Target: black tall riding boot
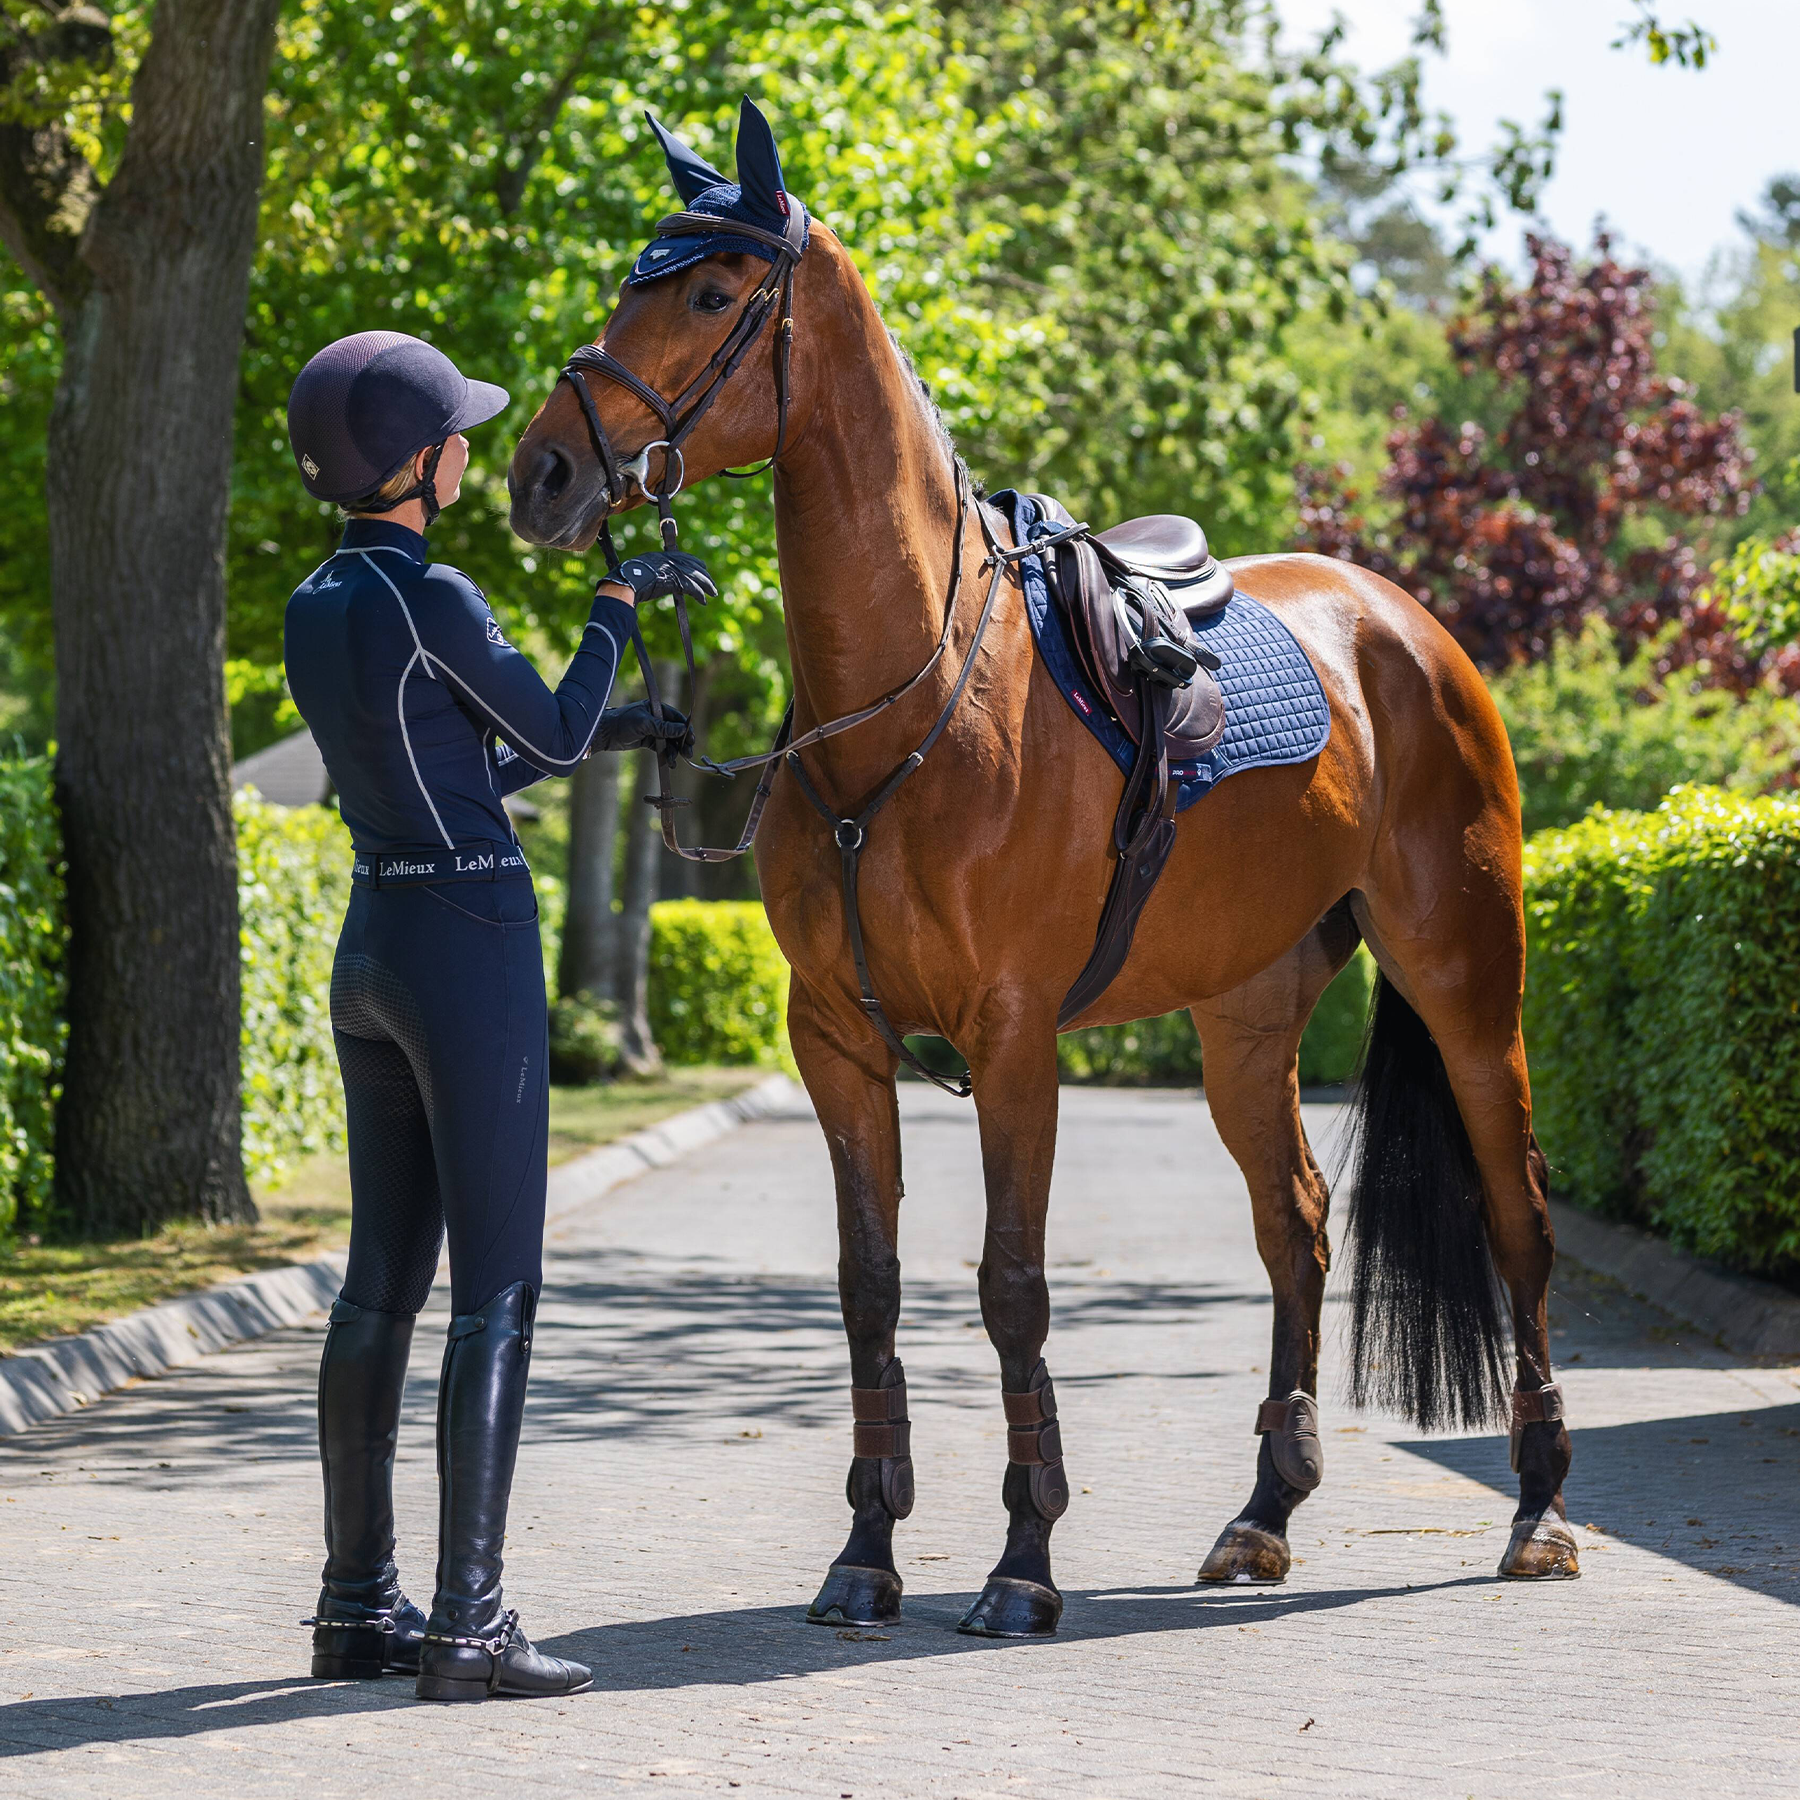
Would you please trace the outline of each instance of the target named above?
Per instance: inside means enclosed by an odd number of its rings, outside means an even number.
[[[591,1684],[587,1667],[537,1652],[519,1627],[517,1613],[504,1608],[501,1582],[504,1535],[528,1373],[535,1293],[522,1281],[494,1296],[479,1312],[455,1317],[450,1324],[439,1393],[438,1466],[440,1489],[440,1543],[436,1592],[420,1660],[416,1694],[422,1699],[477,1702],[493,1695],[523,1697],[571,1694]]]
[[[332,1308],[320,1369],[318,1395],[319,1439],[324,1485],[327,1558],[314,1626],[312,1675],[330,1679],[378,1677],[387,1669],[416,1671],[425,1617],[401,1592],[396,1569],[392,1479],[403,1390],[415,1316],[364,1309],[341,1299]]]

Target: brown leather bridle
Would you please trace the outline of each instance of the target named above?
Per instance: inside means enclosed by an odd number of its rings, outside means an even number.
[[[686,480],[682,446],[762,333],[772,313],[779,317],[774,359],[777,435],[775,450],[765,462],[749,470],[723,471],[731,478],[744,479],[772,467],[785,445],[789,397],[789,368],[793,335],[792,296],[795,270],[804,247],[805,214],[796,206],[782,235],[717,215],[684,211],[663,218],[655,229],[658,238],[726,234],[766,244],[776,254],[767,280],[745,297],[730,331],[704,367],[674,399],[666,399],[601,344],[582,345],[570,357],[558,378],[568,380],[581,406],[607,488],[607,514],[629,499],[634,485],[657,505],[664,549],[676,549],[678,536],[672,503]],[[623,461],[617,456],[600,420],[588,379],[590,373],[600,374],[628,390],[655,413],[665,434]],[[653,490],[648,482],[649,456],[658,449],[664,453],[661,480]],[[611,569],[618,566],[607,519],[603,517],[599,535]],[[684,608],[678,609],[685,643],[689,642]]]

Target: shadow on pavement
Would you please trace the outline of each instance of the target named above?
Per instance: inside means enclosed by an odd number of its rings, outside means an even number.
[[[882,1631],[809,1626],[799,1606],[747,1608],[593,1627],[544,1642],[543,1648],[587,1662],[596,1671],[593,1690],[564,1701],[535,1703],[571,1707],[623,1693],[691,1687],[745,1687],[875,1662],[896,1662],[941,1655],[1047,1655],[1061,1643],[1262,1624],[1293,1616],[1453,1588],[1492,1585],[1488,1577],[1464,1577],[1442,1583],[1307,1593],[1296,1590],[1147,1588],[1066,1591],[1069,1608],[1057,1640],[1018,1643],[962,1637],[953,1628],[975,1594],[930,1594],[906,1600],[907,1619]],[[215,1731],[417,1706],[410,1680],[390,1676],[376,1683],[234,1682],[143,1692],[22,1701],[0,1707],[0,1759],[108,1743],[182,1740]]]
[[[1791,1604],[1800,1604],[1800,1408],[1799,1404],[1587,1428],[1573,1421],[1574,1464],[1564,1493],[1571,1519],[1589,1529]],[[1517,1494],[1493,1478],[1507,1467],[1504,1439],[1464,1438],[1399,1442],[1398,1447],[1495,1489],[1504,1496],[1509,1515]],[[1604,1551],[1587,1559],[1587,1573],[1604,1579]]]
[[[528,1442],[623,1440],[710,1430],[723,1417],[732,1423],[835,1428],[847,1417],[847,1364],[835,1284],[783,1276],[744,1277],[700,1258],[664,1259],[603,1252],[569,1256],[541,1309],[524,1432]],[[46,1423],[24,1437],[0,1442],[0,1472],[51,1463],[75,1450],[102,1480],[127,1479],[172,1489],[215,1480],[219,1462],[315,1461],[314,1387],[309,1372],[322,1332],[303,1327],[139,1385],[116,1402]],[[901,1333],[919,1390],[955,1404],[998,1411],[997,1376],[931,1362],[933,1347],[961,1349],[980,1327],[973,1271],[966,1282],[919,1280],[908,1283]],[[1267,1302],[1232,1283],[1089,1278],[1067,1285],[1056,1304],[1059,1331],[1158,1321],[1178,1330],[1222,1305]],[[442,1313],[421,1319],[408,1388],[404,1442],[414,1447],[431,1442]],[[1196,1380],[1236,1372],[1190,1370]],[[754,1412],[743,1411],[744,1393],[755,1394]],[[1071,1388],[1084,1379],[1073,1370],[1062,1379]]]

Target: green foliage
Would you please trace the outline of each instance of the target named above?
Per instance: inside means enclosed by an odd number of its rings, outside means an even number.
[[[551,1081],[563,1085],[586,1086],[615,1076],[621,1065],[621,1031],[616,1003],[594,1001],[584,995],[559,998],[551,1007],[549,1022],[549,1066]]]
[[[1791,533],[1789,543],[1777,544],[1753,535],[1739,544],[1731,556],[1714,565],[1714,593],[1747,649],[1759,654],[1800,642],[1800,551],[1793,548]]]
[[[1664,794],[1681,782],[1707,783],[1756,794],[1792,779],[1800,769],[1800,710],[1791,698],[1761,686],[1741,695],[1701,685],[1694,670],[1658,671],[1665,633],[1622,657],[1616,635],[1604,620],[1593,617],[1576,637],[1559,639],[1549,658],[1516,664],[1489,680],[1508,731],[1518,772],[1526,833],[1575,822],[1595,805],[1638,810],[1653,809]]]
[[[1199,1038],[1187,1013],[1183,1011],[1117,1026],[1092,1027],[1062,1034],[1058,1040],[1058,1070],[1064,1081],[1116,1085],[1198,1085],[1201,1079],[1201,1052]]]
[[[1669,339],[1661,360],[1686,379],[1697,402],[1710,411],[1732,409],[1741,416],[1743,435],[1755,451],[1754,470],[1762,485],[1733,529],[1735,533],[1776,539],[1800,521],[1800,408],[1793,391],[1792,331],[1800,315],[1800,240],[1788,237],[1784,213],[1775,201],[1788,190],[1780,180],[1771,183],[1766,219],[1739,215],[1753,236],[1749,244],[1720,251],[1711,259],[1699,288],[1691,295],[1669,280],[1660,289],[1659,311]]]
[[[52,1194],[55,1107],[65,1032],[61,1009],[66,928],[62,890],[60,833],[54,805],[52,771],[46,759],[33,758],[0,763],[0,1238],[16,1228],[34,1228],[47,1222]]]
[[[1623,24],[1611,47],[1619,50],[1643,43],[1653,66],[1668,65],[1702,71],[1718,50],[1718,40],[1693,18],[1680,25],[1664,25],[1649,0],[1635,0],[1638,17]]]
[[[1356,955],[1323,994],[1302,1038],[1299,1054],[1299,1079],[1302,1086],[1344,1084],[1353,1079],[1360,1064],[1376,977],[1376,964],[1366,948],[1359,946]]]
[[[785,1022],[789,972],[759,902],[676,900],[653,905],[648,1008],[653,1037],[667,1060],[674,1065],[711,1064],[792,1067]]]
[[[1121,1085],[1189,1085],[1202,1081],[1200,1040],[1186,1011],[1155,1018],[1123,1025],[1088,1028],[1062,1034],[1058,1044],[1060,1077],[1067,1082]],[[1366,949],[1360,949],[1322,996],[1302,1038],[1299,1053],[1299,1080],[1303,1086],[1337,1085],[1352,1080],[1360,1059],[1376,968]]]
[[[1800,798],[1748,798],[1716,789],[1683,787],[1652,813],[1597,813],[1570,828],[1537,836],[1527,847],[1526,876],[1530,971],[1525,994],[1537,1131],[1560,1189],[1580,1204],[1649,1224],[1698,1252],[1750,1269],[1791,1276],[1800,1268]]]
[[[233,800],[238,839],[243,998],[242,1071],[244,1167],[253,1186],[271,1182],[294,1159],[343,1144],[343,1102],[329,1015],[331,969],[336,941],[349,897],[351,860],[349,835],[334,811],[321,807],[285,808],[269,804],[249,790]]]

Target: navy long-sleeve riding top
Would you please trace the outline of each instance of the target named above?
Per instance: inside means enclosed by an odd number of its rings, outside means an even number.
[[[507,642],[480,589],[459,571],[429,562],[425,537],[387,520],[350,520],[338,551],[292,594],[285,617],[285,657],[290,692],[318,745],[358,851],[376,853],[516,840],[501,799],[545,775],[570,773],[588,751],[632,631],[632,608],[612,597],[597,598],[578,649],[559,686],[552,692],[528,659]]]

